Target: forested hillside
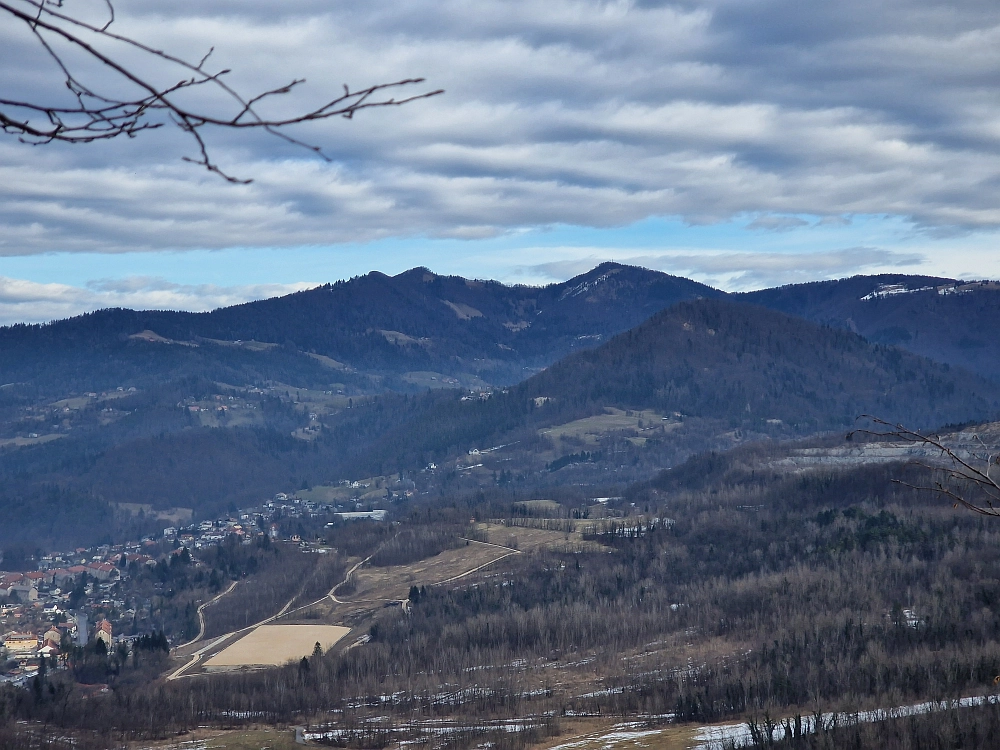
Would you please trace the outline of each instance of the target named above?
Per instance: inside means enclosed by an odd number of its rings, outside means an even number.
[[[197,314],[167,311],[105,310],[45,325],[19,325],[0,329],[0,383],[28,383],[51,395],[126,385],[142,386],[189,374],[238,385],[270,381],[375,392],[466,384],[507,384],[516,382],[574,350],[598,344],[677,301],[722,293],[692,281],[634,267],[605,264],[564,283],[540,287],[515,286],[436,275],[422,267],[391,277],[378,272],[291,295]]]
[[[438,405],[425,417],[418,417],[394,430],[372,450],[383,459],[416,460],[416,456],[528,438],[534,429],[601,413],[606,408],[647,409],[688,422],[711,422],[718,431],[740,429],[766,434],[780,428],[787,435],[846,428],[861,414],[874,414],[891,421],[927,428],[955,422],[990,419],[1000,408],[1000,395],[993,384],[980,377],[891,347],[873,344],[848,331],[822,326],[763,308],[722,300],[703,300],[678,304],[594,350],[573,354],[509,391],[484,402],[460,402],[457,398]]]
[[[78,418],[79,425],[59,440],[0,453],[0,507],[13,508],[28,502],[42,511],[8,527],[9,533],[50,539],[114,528],[107,522],[116,503],[148,503],[157,508],[186,507],[204,514],[246,505],[276,492],[346,479],[419,470],[432,461],[443,462],[477,448],[515,444],[502,470],[515,472],[528,484],[539,470],[534,456],[553,449],[540,430],[602,413],[608,408],[652,411],[658,422],[644,425],[649,450],[663,444],[671,461],[718,444],[725,435],[789,437],[849,427],[864,412],[920,428],[994,417],[1000,408],[995,386],[979,377],[890,347],[872,344],[848,331],[820,326],[767,309],[723,300],[701,300],[676,305],[594,350],[575,353],[519,385],[485,399],[463,397],[460,391],[435,391],[412,396],[388,394],[310,416],[302,393],[282,390],[256,396],[238,412],[236,408],[248,395],[196,378],[115,400],[115,422],[104,423],[109,408],[86,407]],[[196,397],[236,405],[208,423],[182,406]],[[607,446],[607,460],[622,447],[634,452],[634,442]],[[559,467],[574,460],[581,448],[569,448]],[[305,440],[292,437],[311,424]]]
[[[649,742],[680,737],[687,723],[780,719],[817,711],[870,709],[991,692],[1000,664],[997,528],[894,481],[905,474],[899,465],[828,467],[808,472],[768,470],[788,449],[757,446],[730,455],[705,456],[674,473],[624,489],[605,509],[615,517],[581,521],[579,501],[554,503],[533,528],[516,528],[517,497],[498,492],[451,499],[449,508],[455,517],[497,518],[493,528],[534,533],[551,541],[527,554],[513,555],[480,576],[440,586],[413,586],[406,607],[380,607],[354,631],[368,638],[281,668],[132,684],[105,665],[113,690],[92,696],[77,690],[0,691],[0,716],[17,732],[27,720],[92,737],[151,740],[194,727],[303,722],[338,730],[347,747],[390,747],[393,740],[430,741],[440,725],[481,727],[449,738],[448,748],[478,747],[492,720],[516,723],[502,747],[521,748],[542,738],[514,733],[541,720],[559,721],[571,738],[589,730],[572,726],[581,717],[634,719]],[[425,508],[400,522],[407,533],[425,532],[415,519],[443,519],[442,510]],[[579,530],[585,544],[562,549],[560,531],[544,531],[546,525]],[[237,600],[224,601],[211,616],[230,623]],[[930,480],[925,469],[911,469],[905,478],[920,485]],[[265,583],[285,572],[272,562]],[[805,740],[790,747],[841,747],[838,743],[814,745]],[[916,747],[969,747],[957,742]],[[866,747],[890,746],[874,738]],[[372,526],[353,533],[374,536]]]
[[[355,393],[411,392],[433,387],[483,387],[515,384],[574,351],[592,348],[678,302],[704,298],[754,303],[822,324],[854,331],[876,343],[899,346],[941,362],[957,365],[993,379],[1000,378],[1000,343],[983,334],[1000,323],[1000,287],[988,284],[961,285],[953,280],[916,276],[886,275],[791,286],[732,296],[693,281],[639,268],[607,263],[564,283],[535,288],[437,275],[421,267],[392,277],[377,272],[295,294],[202,313],[159,311],[105,310],[45,325],[22,325],[0,328],[0,384],[26,384],[47,398],[126,385],[139,387],[191,375],[232,384],[276,382]]]
[[[548,396],[573,407],[595,404],[653,408],[666,412],[724,419],[734,426],[750,426],[777,419],[804,431],[847,426],[861,413],[879,414],[884,419],[927,427],[993,415],[1000,401],[992,384],[960,370],[938,365],[894,348],[869,343],[856,334],[820,326],[762,308],[726,301],[705,300],[678,304],[596,350],[573,355],[524,384],[529,396]]]
[[[288,297],[202,314],[108,311],[54,324],[0,329],[0,397],[0,507],[13,521],[0,528],[0,544],[26,539],[66,545],[115,536],[139,522],[116,510],[123,504],[190,508],[197,516],[240,507],[279,491],[403,471],[411,473],[482,447],[511,446],[503,464],[490,461],[477,482],[545,483],[552,472],[573,465],[620,471],[625,454],[635,468],[669,465],[693,453],[759,437],[785,438],[847,427],[862,412],[919,427],[993,418],[1000,409],[996,386],[959,368],[937,364],[892,346],[871,343],[854,333],[719,296],[706,286],[638,269],[607,264],[565,284],[536,289],[436,276],[421,268],[392,278],[377,274]],[[588,441],[550,440],[544,431],[609,410],[651,412],[652,418]],[[503,379],[548,363],[564,350],[572,353],[522,383],[475,398],[442,371],[463,371],[471,363]],[[264,343],[294,327],[299,339]],[[80,393],[96,384],[120,384],[103,392]],[[411,367],[438,368],[415,380]],[[612,334],[650,314],[654,315],[626,333]],[[439,493],[451,473],[429,482]],[[854,281],[853,296],[872,283]],[[860,301],[879,306],[891,298]],[[954,299],[974,300],[978,291]]]

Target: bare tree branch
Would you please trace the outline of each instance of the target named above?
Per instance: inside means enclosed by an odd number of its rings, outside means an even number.
[[[231,70],[210,71],[206,66],[215,48],[210,49],[198,62],[191,62],[110,30],[115,20],[113,3],[107,0],[108,21],[98,26],[63,11],[63,0],[0,0],[0,14],[24,25],[59,70],[74,103],[67,107],[0,96],[0,129],[31,145],[41,145],[53,142],[84,143],[128,137],[172,123],[193,138],[198,155],[184,160],[201,166],[231,182],[250,183],[227,174],[211,159],[202,131],[207,128],[260,130],[326,158],[319,146],[306,143],[284,131],[288,127],[339,116],[349,119],[363,109],[397,106],[443,93],[440,89],[394,98],[392,91],[424,83],[424,78],[408,78],[355,90],[344,84],[343,93],[308,111],[288,117],[270,118],[259,113],[258,104],[289,93],[305,82],[302,78],[252,96],[241,95],[223,79]],[[137,90],[135,96],[104,94],[84,83],[60,51],[63,46],[111,72],[118,83]],[[98,47],[104,41],[136,50],[166,71],[176,67],[183,77],[170,86],[157,85],[129,65]],[[218,115],[185,107],[178,96],[189,90],[206,87],[216,89],[222,101],[234,105],[235,115]]]
[[[892,480],[898,484],[920,490],[933,492],[946,497],[957,507],[961,507],[983,516],[1000,516],[1000,484],[993,473],[1000,464],[1000,457],[977,435],[972,436],[979,449],[971,451],[959,450],[946,444],[940,435],[925,434],[898,424],[894,424],[870,415],[863,415],[858,419],[868,419],[875,427],[871,429],[857,429],[847,434],[849,440],[858,434],[892,439],[926,447],[938,458],[937,462],[914,460],[907,463],[931,470],[936,477],[929,485],[917,485],[901,480]]]

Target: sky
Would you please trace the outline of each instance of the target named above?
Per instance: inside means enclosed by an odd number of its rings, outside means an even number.
[[[305,78],[291,93],[263,103],[264,114],[287,117],[322,104],[343,90],[419,76],[427,80],[400,93],[445,89],[441,96],[299,126],[289,134],[322,150],[323,156],[263,133],[205,129],[210,154],[225,172],[254,182],[234,185],[182,158],[198,156],[191,137],[168,125],[131,138],[84,145],[27,145],[0,133],[0,324],[45,321],[107,306],[201,310],[271,296],[377,270],[392,274],[420,265],[440,273],[534,285],[564,280],[605,260],[633,263],[733,290],[885,272],[1000,279],[1000,4],[978,0],[803,3],[799,0],[547,0],[384,0],[373,3],[254,0],[118,0],[112,31],[194,61],[213,49],[208,65],[247,96]],[[0,21],[0,99],[66,103],[63,78],[34,38],[11,18]],[[64,60],[94,90],[109,96],[134,97],[134,88],[70,52]],[[182,73],[112,43],[98,47],[155,82],[174,83]],[[232,116],[228,101],[203,90],[182,94],[185,105]],[[65,11],[102,24],[106,11],[104,0],[66,0]]]

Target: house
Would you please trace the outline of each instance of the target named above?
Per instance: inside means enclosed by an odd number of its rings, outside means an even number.
[[[39,596],[37,588],[24,584],[18,584],[10,587],[7,591],[7,596],[12,596],[16,594],[19,600],[23,602],[36,602]]]
[[[35,587],[45,583],[52,583],[53,579],[51,572],[35,571],[25,574],[24,578],[26,583]]]
[[[93,562],[86,566],[87,570],[91,575],[99,580],[104,581],[121,577],[118,569],[112,564],[105,562]]]
[[[112,625],[108,620],[104,619],[98,623],[95,632],[95,640],[99,639],[104,642],[106,647],[110,650],[112,643]]]
[[[43,646],[52,646],[57,650],[59,649],[62,639],[62,633],[55,628],[51,628],[43,634],[42,638]]]
[[[54,583],[59,586],[63,585],[68,581],[72,581],[75,576],[68,568],[56,568],[51,571]]]
[[[24,578],[24,575],[20,573],[8,573],[0,577],[0,588],[9,588],[14,585],[22,582]]]
[[[37,635],[30,633],[15,633],[8,633],[4,638],[4,645],[11,655],[32,655],[36,653],[39,645]]]

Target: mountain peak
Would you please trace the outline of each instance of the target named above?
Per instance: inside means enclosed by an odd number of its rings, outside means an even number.
[[[428,283],[435,280],[440,277],[425,266],[419,266],[400,273],[392,278],[407,281],[420,281]]]

